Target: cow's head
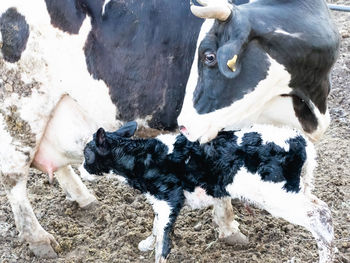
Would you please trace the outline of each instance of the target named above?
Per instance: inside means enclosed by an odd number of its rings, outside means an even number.
[[[180,130],[189,140],[193,141],[199,139],[202,143],[214,138],[220,130],[232,126],[242,127],[242,123],[256,114],[254,110],[259,108],[257,104],[270,100],[272,96],[266,89],[267,85],[271,87],[272,83],[266,84],[270,71],[274,71],[274,75],[285,79],[288,87],[289,77],[281,65],[276,64],[256,40],[246,11],[248,8],[240,9],[226,0],[214,1],[197,1],[204,6],[191,6],[192,13],[198,17],[207,18],[202,27],[197,44],[196,54],[187,85],[185,97],[182,109],[178,119]]]

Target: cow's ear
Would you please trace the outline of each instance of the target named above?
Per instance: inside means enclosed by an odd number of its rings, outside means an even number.
[[[225,77],[230,78],[234,78],[240,73],[241,67],[240,54],[241,56],[241,46],[236,45],[238,43],[234,41],[230,41],[218,49],[217,53],[217,57],[218,65],[220,71]]]
[[[123,137],[127,138],[131,137],[135,134],[137,127],[137,123],[134,121],[130,121],[132,122],[129,122],[124,125],[119,129],[116,132],[117,135]]]
[[[104,129],[103,128],[99,128],[97,132],[96,131],[95,142],[97,149],[96,147],[98,154],[99,154],[104,156],[110,153],[110,146],[108,142],[107,143],[106,133]]]

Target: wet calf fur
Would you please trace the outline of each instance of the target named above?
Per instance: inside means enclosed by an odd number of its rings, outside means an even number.
[[[315,151],[313,145],[304,137],[294,130],[257,125],[245,130],[222,132],[211,142],[204,144],[189,141],[182,135],[163,135],[153,139],[130,139],[136,129],[136,122],[131,122],[114,132],[106,132],[101,128],[94,134],[94,138],[86,146],[84,151],[85,159],[84,166],[89,173],[100,175],[111,172],[121,176],[126,183],[144,193],[152,205],[155,215],[152,234],[138,244],[141,251],[151,250],[155,246],[155,262],[165,262],[171,249],[170,232],[181,209],[185,203],[194,208],[198,208],[216,204],[224,198],[237,198],[242,199],[266,210],[274,216],[283,218],[289,222],[303,226],[311,232],[316,240],[319,252],[319,262],[331,262],[333,258],[333,228],[331,214],[327,205],[312,194],[312,175],[315,164]]]

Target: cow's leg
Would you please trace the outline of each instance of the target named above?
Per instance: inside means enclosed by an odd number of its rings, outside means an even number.
[[[248,239],[245,235],[240,232],[239,228],[239,224],[234,218],[233,208],[232,207],[230,198],[224,198],[215,200],[213,212],[214,222],[218,225],[219,231],[219,238],[225,242],[231,245],[237,244],[244,245],[248,244]]]
[[[60,185],[66,193],[68,199],[72,201],[76,201],[82,208],[87,206],[94,202],[98,202],[95,196],[91,194],[87,188],[82,182],[80,178],[73,170],[71,166],[66,166],[59,169],[55,172],[55,176],[58,181]]]
[[[155,215],[153,223],[153,229],[151,235],[149,236],[145,239],[141,241],[138,245],[138,249],[141,251],[149,251],[154,249],[155,245],[156,236],[157,232],[157,225],[158,225],[157,220],[158,216],[156,215]]]
[[[11,205],[17,229],[19,232],[20,239],[29,243],[29,247],[37,257],[51,258],[58,257],[53,248],[57,248],[59,246],[52,235],[46,232],[39,223],[34,213],[31,205],[28,199],[26,189],[26,185],[28,173],[28,168],[26,172],[20,173],[7,174],[1,173],[1,180],[7,194],[8,199]]]

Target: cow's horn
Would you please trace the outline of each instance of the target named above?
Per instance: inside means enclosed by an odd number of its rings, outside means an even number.
[[[233,6],[226,1],[228,0],[196,0],[203,6],[197,6],[193,4],[192,0],[191,1],[191,11],[194,15],[198,17],[207,19],[212,18],[217,19],[221,21],[225,21],[228,19],[232,12]]]

